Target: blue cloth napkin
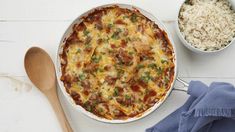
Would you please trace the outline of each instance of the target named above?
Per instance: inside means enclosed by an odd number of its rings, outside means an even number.
[[[235,90],[234,86],[228,83],[214,82],[209,87],[203,83],[199,81],[191,81],[189,85],[188,93],[190,96],[186,103],[174,112],[158,123],[152,127],[147,129],[146,132],[235,132]]]

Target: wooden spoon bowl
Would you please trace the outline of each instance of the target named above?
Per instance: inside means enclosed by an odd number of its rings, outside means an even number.
[[[63,132],[72,132],[72,130],[68,122],[60,104],[57,93],[57,85],[56,81],[55,70],[53,62],[50,57],[43,49],[36,47],[31,47],[27,52],[25,56],[24,63],[25,69],[27,74],[29,78],[32,82],[41,92],[45,94],[52,106],[57,116],[62,128]]]

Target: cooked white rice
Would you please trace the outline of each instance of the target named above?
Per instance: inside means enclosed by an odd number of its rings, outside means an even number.
[[[211,51],[218,50],[224,47],[229,43],[230,43],[235,36],[235,11],[231,9],[230,3],[226,0],[187,0],[182,6],[180,10],[179,17],[179,27],[182,34],[189,43],[193,46],[202,50],[207,51]]]

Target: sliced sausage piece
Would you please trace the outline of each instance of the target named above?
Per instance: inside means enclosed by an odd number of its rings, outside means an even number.
[[[126,106],[131,106],[133,103],[133,99],[131,97],[128,99],[119,97],[115,99],[117,100],[116,101],[120,104]]]
[[[115,24],[124,25],[125,25],[127,24],[123,21],[119,19],[115,21]]]
[[[70,44],[79,43],[83,43],[83,41],[79,39],[76,32],[73,32],[66,41],[66,43]]]
[[[114,85],[117,79],[118,78],[114,77],[108,75],[108,76],[105,77],[105,81],[110,85]]]
[[[97,30],[102,30],[103,28],[103,26],[102,21],[97,21],[95,25],[95,28],[99,29]]]
[[[76,92],[75,91],[71,91],[71,93],[70,94],[73,99],[77,105],[81,105],[82,103],[81,98],[80,100],[80,95]]]
[[[77,32],[82,31],[85,29],[86,29],[86,24],[85,26],[84,22],[81,22],[81,23],[77,25],[76,23],[73,27],[73,30]]]
[[[84,65],[84,71],[90,73],[91,73],[97,70],[98,66],[98,64],[92,63],[87,63],[85,64]]]
[[[149,97],[150,99],[151,97],[156,95],[157,94],[154,90],[150,90],[144,97],[144,102],[148,101]]]
[[[147,85],[144,81],[140,80],[138,80],[138,84],[144,88],[148,87],[147,86]]]
[[[120,44],[122,48],[125,48],[127,46],[127,42],[125,40],[121,40],[121,43]]]
[[[126,52],[128,51],[123,51],[125,50],[121,49],[117,52],[119,53],[116,55],[117,60],[122,63],[126,65],[132,64],[131,63],[133,59],[133,57]]]
[[[89,81],[87,80],[83,80],[85,81],[81,81],[81,86],[85,89],[90,89],[91,87],[91,85]]]
[[[105,71],[109,71],[112,67],[111,65],[105,65],[104,68]]]
[[[140,87],[136,84],[132,84],[134,85],[131,85],[131,89],[135,92],[136,92],[140,91]]]

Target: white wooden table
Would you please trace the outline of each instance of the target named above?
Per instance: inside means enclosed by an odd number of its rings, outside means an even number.
[[[59,124],[51,107],[46,99],[30,82],[26,76],[23,64],[24,55],[27,49],[33,46],[38,46],[45,49],[49,53],[52,58],[55,58],[56,50],[61,37],[65,30],[73,20],[80,14],[93,7],[104,4],[111,3],[123,3],[132,4],[148,11],[162,20],[173,36],[179,61],[178,69],[179,71],[178,76],[187,81],[194,80],[200,80],[208,84],[214,81],[223,81],[235,84],[235,51],[235,44],[232,44],[229,48],[222,52],[215,55],[199,55],[191,52],[183,47],[176,34],[174,25],[174,21],[177,15],[177,11],[182,1],[183,0],[147,0],[143,1],[139,0],[132,1],[128,0],[112,1],[114,0],[96,0],[92,1],[72,0],[0,0],[0,132],[57,132],[61,131]],[[184,103],[188,96],[185,92],[173,91],[172,93],[163,105],[150,115],[145,118],[138,121],[126,124],[106,124],[95,121],[76,111],[68,105],[64,98],[60,98],[73,129],[77,132],[134,132],[142,132],[147,128],[158,122]],[[23,81],[23,83],[17,80]]]

